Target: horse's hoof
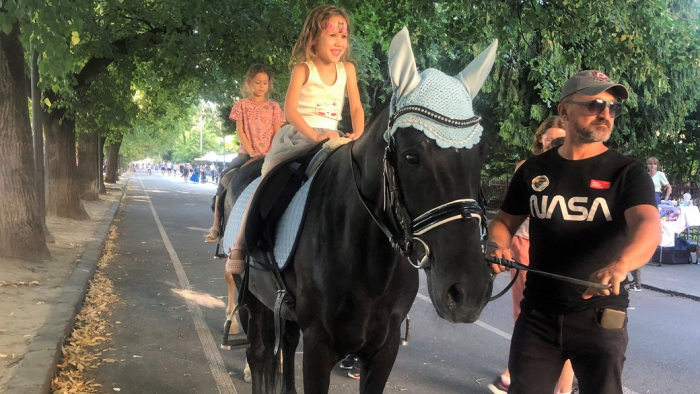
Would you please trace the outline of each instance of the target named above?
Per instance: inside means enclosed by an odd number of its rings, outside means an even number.
[[[231,350],[231,346],[225,345],[221,344],[223,345],[220,345],[220,348],[224,350]]]
[[[244,369],[244,380],[246,383],[250,383],[252,380],[250,368],[248,363],[246,361],[246,365]]]

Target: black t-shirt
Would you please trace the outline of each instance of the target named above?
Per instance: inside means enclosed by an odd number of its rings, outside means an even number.
[[[616,260],[623,246],[627,244],[627,226],[624,213],[628,208],[645,204],[656,206],[652,181],[646,170],[640,162],[610,150],[594,157],[582,160],[566,160],[559,155],[556,148],[528,160],[516,171],[501,209],[510,215],[530,215],[530,267],[540,270],[585,280],[594,272]],[[536,308],[556,313],[573,312],[595,308],[626,308],[629,303],[627,291],[621,290],[619,296],[595,297],[588,300],[581,299],[586,286],[572,284],[532,273],[528,275],[523,297]]]

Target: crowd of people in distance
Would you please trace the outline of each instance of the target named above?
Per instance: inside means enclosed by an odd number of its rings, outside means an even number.
[[[219,183],[220,177],[224,169],[223,164],[217,163],[195,163],[194,165],[189,163],[175,163],[168,161],[169,162],[154,163],[132,162],[129,165],[131,172],[144,171],[149,175],[156,174],[160,174],[164,176],[177,177],[182,177],[185,183]]]

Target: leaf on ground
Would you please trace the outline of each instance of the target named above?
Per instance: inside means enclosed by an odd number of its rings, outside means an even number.
[[[113,363],[119,360],[100,357],[105,351],[95,347],[112,342],[111,335],[108,331],[111,326],[104,318],[111,314],[109,307],[121,303],[114,293],[114,287],[112,281],[99,270],[90,283],[82,309],[76,317],[76,322],[70,337],[62,347],[63,358],[58,366],[58,375],[51,381],[51,390],[53,394],[70,394],[99,393],[101,385],[91,380],[87,380],[83,373],[86,369],[93,370],[103,363]],[[113,244],[110,238],[105,246],[105,250],[97,267],[103,268],[114,256],[110,252]]]

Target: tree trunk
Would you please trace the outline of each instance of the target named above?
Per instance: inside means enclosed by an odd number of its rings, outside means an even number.
[[[78,186],[80,198],[84,200],[93,201],[99,200],[99,176],[98,171],[102,170],[98,160],[98,143],[96,130],[91,132],[79,134],[78,151]]]
[[[19,33],[19,23],[15,23],[9,35],[0,32],[0,158],[0,202],[0,256],[31,261],[50,258],[43,230],[35,184],[31,127],[30,126],[27,99],[24,51],[18,37]]]
[[[54,109],[50,114],[44,114],[44,129],[46,137],[49,177],[47,207],[47,213],[52,215],[79,220],[90,219],[79,197],[77,177],[75,133],[75,123],[73,119],[61,118],[65,111]]]
[[[98,137],[98,162],[99,184],[99,194],[106,194],[106,187],[104,183],[104,170],[103,172],[104,164],[104,153],[103,155],[104,149],[105,139],[102,135],[98,134],[97,139]]]
[[[105,173],[105,183],[115,183],[118,179],[117,169],[118,169],[119,150],[120,148],[123,135],[119,134],[111,144],[109,145],[108,150],[107,167]]]

